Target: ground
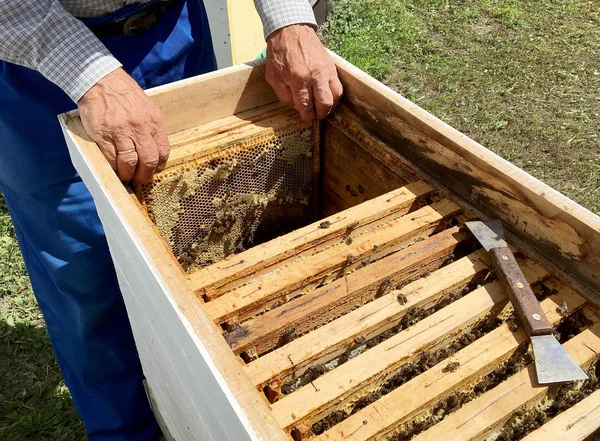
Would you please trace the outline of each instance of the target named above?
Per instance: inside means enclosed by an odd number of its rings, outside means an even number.
[[[0,373],[0,439],[14,441],[72,441],[85,439],[83,427],[75,411],[69,394],[56,363],[41,314],[34,299],[4,200],[0,198]]]
[[[577,0],[542,2],[538,0],[480,0],[446,1],[438,0],[336,0],[332,19],[321,33],[330,48],[443,120],[596,213],[600,213],[600,57],[600,2]]]
[[[600,214],[600,133],[598,129],[600,106],[600,7],[599,1],[561,0],[542,2],[538,0],[335,0],[330,21],[322,31],[322,36],[330,48],[429,111],[596,213]],[[42,318],[34,300],[5,205],[0,202],[0,373],[0,438],[13,441],[36,440],[82,440],[83,431],[53,356]]]

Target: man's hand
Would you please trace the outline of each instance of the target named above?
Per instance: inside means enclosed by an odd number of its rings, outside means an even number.
[[[164,169],[170,152],[170,146],[164,128],[160,111],[137,84],[124,70],[119,68],[106,76],[97,83],[79,100],[78,105],[83,126],[91,138],[95,141],[113,169],[115,170],[122,181],[127,182],[133,180],[148,181],[154,173]]]
[[[296,108],[300,113],[303,120],[308,121],[325,118],[337,104],[342,95],[343,89],[338,77],[336,68],[331,58],[319,40],[313,28],[307,25],[291,25],[278,30],[269,35],[267,42],[266,79],[282,102]]]

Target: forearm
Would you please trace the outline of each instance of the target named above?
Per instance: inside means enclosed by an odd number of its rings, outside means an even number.
[[[308,24],[316,28],[316,20],[311,6],[309,0],[254,0],[256,8],[262,21],[265,39],[271,34],[277,30],[289,25],[298,24]]]
[[[1,0],[0,5],[0,59],[25,66],[38,71],[48,79],[61,87],[76,103],[85,92],[102,78],[119,67],[120,63],[114,58],[106,48],[85,25],[65,11],[58,0]]]

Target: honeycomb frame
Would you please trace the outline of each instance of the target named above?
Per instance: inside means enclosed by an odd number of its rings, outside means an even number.
[[[197,151],[189,155],[193,159],[170,167],[154,176],[148,183],[134,183],[135,194],[146,210],[148,215],[184,270],[189,273],[311,222],[313,218],[313,200],[316,194],[313,190],[318,169],[319,128],[317,124],[296,121],[282,127],[264,127],[256,133],[256,126],[252,126],[253,134],[247,137],[243,132],[228,142],[228,146],[199,157]]]

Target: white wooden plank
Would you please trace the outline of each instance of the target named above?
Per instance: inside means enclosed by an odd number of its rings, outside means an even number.
[[[119,204],[133,203],[123,187],[110,193],[98,173],[116,178],[106,162],[93,163],[89,156],[100,155],[91,145],[83,155],[66,130],[67,141],[74,165],[91,192],[108,237],[114,262],[119,271],[125,299],[140,354],[150,387],[159,398],[161,415],[178,441],[197,440],[199,433],[204,433],[207,440],[286,440],[285,435],[273,423],[262,398],[243,374],[240,366],[224,341],[214,339],[218,332],[200,308],[200,303],[187,302],[183,311],[181,307],[184,299],[174,297],[172,286],[186,286],[182,274],[171,272],[171,280],[166,280],[156,267],[140,237],[147,231],[143,227],[145,219],[139,211],[134,214],[141,220],[134,230],[126,219],[133,214],[129,211],[125,213],[119,209]],[[194,313],[194,325],[187,318]],[[159,255],[162,245],[152,251]],[[195,297],[191,291],[185,300]],[[191,427],[183,433],[180,427]],[[214,342],[208,346],[211,334]],[[162,249],[165,256],[169,259],[167,251]],[[204,328],[204,333],[198,334],[200,328]],[[161,267],[161,272],[170,272]]]
[[[150,386],[155,399],[155,411],[161,416],[172,437],[177,440],[199,439],[208,441],[217,439],[203,420],[202,414],[186,391],[186,386],[182,378],[178,375],[173,375],[179,371],[174,368],[167,352],[153,328],[156,322],[149,318],[142,312],[144,308],[136,297],[134,291],[129,285],[122,269],[117,266],[117,271],[120,286],[124,296],[128,310],[134,312],[129,316],[139,353],[143,366],[145,376]],[[179,412],[173,413],[172,408],[177,408]],[[114,249],[115,245],[111,243],[110,247]],[[129,272],[132,268],[128,268],[124,271]]]

